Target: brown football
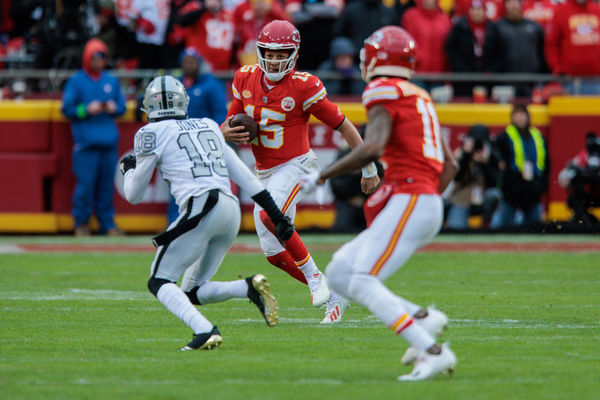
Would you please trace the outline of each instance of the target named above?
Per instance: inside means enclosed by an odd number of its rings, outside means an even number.
[[[240,113],[233,116],[229,122],[229,126],[232,127],[240,126],[244,126],[246,131],[249,133],[249,138],[248,142],[252,141],[257,136],[259,128],[255,120],[251,117],[244,113]]]

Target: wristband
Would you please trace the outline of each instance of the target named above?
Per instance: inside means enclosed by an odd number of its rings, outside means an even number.
[[[86,118],[87,114],[87,112],[86,105],[82,103],[76,107],[76,114],[78,118],[82,119]]]
[[[362,176],[365,178],[372,178],[376,176],[377,176],[377,168],[374,162],[372,162],[367,165],[361,169],[362,171]]]

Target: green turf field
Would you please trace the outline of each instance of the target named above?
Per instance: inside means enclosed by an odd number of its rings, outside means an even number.
[[[387,283],[395,292],[423,305],[434,303],[452,319],[443,339],[450,341],[459,361],[453,378],[440,377],[428,382],[402,383],[395,380],[398,375],[411,371],[399,363],[407,344],[356,304],[345,313],[343,322],[335,327],[319,325],[324,313],[311,307],[308,289],[267,264],[261,254],[229,254],[215,279],[230,280],[260,272],[268,276],[280,307],[280,324],[269,329],[255,307],[243,299],[205,306],[200,309],[220,330],[225,338],[221,349],[205,352],[175,352],[191,339],[191,332],[145,289],[152,253],[6,253],[0,255],[0,399],[326,399],[600,399],[600,252],[568,253],[418,253]],[[148,237],[75,240],[71,238],[0,237],[0,247],[17,243],[148,243]],[[308,243],[341,243],[347,236],[307,236]],[[331,257],[332,251],[317,251],[312,254],[323,269]],[[484,237],[441,237],[437,241],[483,241]],[[256,243],[255,236],[240,237],[240,243]],[[558,237],[567,241],[582,240],[576,237]],[[484,240],[511,240],[509,236]],[[544,240],[539,237],[518,240]]]

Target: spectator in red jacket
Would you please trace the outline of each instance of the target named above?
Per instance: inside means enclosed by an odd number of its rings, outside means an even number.
[[[548,26],[552,20],[558,3],[553,2],[550,0],[524,0],[523,7],[523,16],[528,19],[532,20],[536,22],[546,31]]]
[[[452,26],[451,20],[440,8],[438,4],[438,0],[417,0],[416,6],[408,9],[402,17],[401,26],[409,32],[415,40],[419,49],[419,56],[417,60],[416,67],[416,72],[443,72],[449,70],[448,63],[444,50],[444,44]]]
[[[185,27],[184,35],[186,48],[194,48],[211,69],[213,71],[228,71],[234,67],[233,60],[235,30],[232,13],[222,8],[222,0],[204,0],[204,6],[200,6],[195,9],[190,9],[186,13],[184,8],[180,12],[181,16],[178,20],[179,25]]]
[[[283,20],[289,20],[279,0],[246,0],[235,8],[233,16],[236,32],[236,37],[238,49],[237,57],[241,65],[253,64],[257,63],[256,46],[256,41],[261,29],[268,23],[276,19]]]
[[[551,24],[548,29],[546,39],[546,58],[553,74],[563,74],[582,77],[600,76],[600,6],[590,0],[569,0],[557,7]],[[600,82],[584,78],[581,86],[577,91],[572,83],[566,85],[566,90],[572,93],[576,91],[580,94],[600,94]]]

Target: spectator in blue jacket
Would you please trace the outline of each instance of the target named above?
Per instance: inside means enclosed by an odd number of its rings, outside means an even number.
[[[116,77],[104,71],[109,54],[106,46],[100,39],[90,39],[84,48],[82,60],[82,69],[77,72],[68,80],[64,90],[62,112],[70,120],[74,143],[72,168],[76,179],[76,184],[73,196],[73,205],[74,231],[76,236],[86,236],[90,234],[88,222],[94,212],[98,220],[100,234],[117,235],[123,234],[114,224],[114,187],[113,180],[118,157],[117,148],[119,133],[114,119],[125,112],[125,100]]]
[[[219,124],[224,123],[227,113],[226,94],[225,85],[211,74],[208,67],[194,48],[187,48],[180,54],[179,61],[182,71],[182,76],[175,76],[182,81],[190,97],[188,109],[188,118],[202,118],[207,117],[213,119]],[[172,196],[170,202],[167,208],[167,212],[169,223],[173,222],[179,215],[177,206]]]
[[[185,87],[190,98],[188,109],[188,118],[199,118],[208,117],[220,124],[225,120],[227,114],[226,91],[223,83],[212,75],[200,56],[194,48],[187,48],[181,54],[179,59],[182,71],[182,77],[175,76],[181,80]]]

